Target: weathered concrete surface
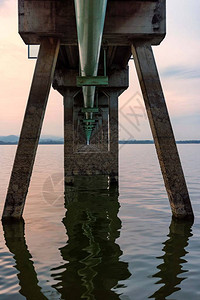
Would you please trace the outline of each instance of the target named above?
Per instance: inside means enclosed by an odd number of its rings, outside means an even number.
[[[165,101],[152,50],[150,43],[136,42],[132,47],[132,51],[139,79],[151,128],[156,148],[159,161],[169,199],[172,211],[174,217],[181,219],[187,218],[189,219],[193,219],[193,213],[187,188],[177,149]]]
[[[74,90],[67,89],[64,99],[64,136],[65,138],[64,155],[65,179],[67,183],[73,183],[73,176],[79,175],[83,176],[87,175],[109,175],[111,181],[117,181],[118,175],[118,97],[123,90],[121,89],[110,89],[106,88],[106,96],[108,99],[107,110],[105,106],[102,109],[102,121],[104,125],[99,129],[101,137],[97,144],[91,138],[91,145],[87,146],[84,140],[81,145],[79,140],[75,139],[76,135],[76,123],[74,118],[76,118],[74,99]],[[101,111],[101,97],[99,100],[99,107]],[[109,127],[108,125],[108,110],[109,112]],[[78,148],[76,143],[80,143]],[[108,127],[111,130],[108,133]],[[102,103],[105,103],[104,98]],[[79,109],[81,109],[81,105]]]
[[[152,44],[159,44],[165,36],[166,30],[166,0],[156,0],[140,1],[120,0],[110,1],[108,0],[105,23],[103,38],[108,45],[130,45],[130,41],[134,39],[145,39],[151,41]],[[72,0],[19,0],[19,32],[21,36],[26,44],[39,44],[41,36],[56,36],[60,39],[61,44],[70,45],[77,45],[77,40],[75,16],[74,1]]]
[[[75,103],[76,93],[80,93],[80,89],[76,87],[76,78],[79,64],[74,4],[74,0],[19,0],[19,33],[26,44],[42,44],[35,72],[13,169],[4,210],[3,218],[9,217],[20,218],[22,214],[33,166],[47,100],[59,49],[59,40],[62,45],[57,63],[57,68],[53,85],[64,97],[65,125],[65,177],[71,182],[74,175],[109,175],[112,179],[117,180],[118,172],[118,97],[128,86],[128,75],[126,67],[131,54],[130,45],[134,43],[132,49],[150,123],[155,142],[159,160],[170,202],[173,214],[177,218],[193,218],[193,213],[169,118],[151,47],[160,43],[166,35],[166,0],[108,0],[107,10],[103,38],[103,45],[106,51],[109,85],[98,89],[102,94],[107,95],[108,103],[99,106],[103,112],[96,117],[99,122],[91,138],[92,145],[87,148],[84,144],[84,135],[79,124],[79,119],[82,105]],[[103,56],[100,54],[99,75],[103,72]],[[109,113],[109,127],[107,123]]]
[[[76,70],[57,69],[55,72],[53,86],[56,89],[64,96],[64,139],[65,143],[64,148],[64,157],[65,175],[66,183],[73,183],[73,176],[80,175],[109,175],[111,180],[116,181],[118,177],[118,97],[127,88],[129,83],[128,68],[120,70],[108,70],[109,78],[109,86],[99,88],[99,97],[98,106],[100,110],[100,115],[97,116],[98,122],[98,128],[95,129],[91,137],[91,145],[86,146],[86,139],[81,140],[81,136],[84,137],[84,132],[77,135],[77,127],[78,113],[84,105],[81,96],[79,103],[76,95],[82,90],[76,87],[76,76],[78,75]],[[109,127],[108,124],[108,118],[109,120]]]
[[[101,120],[98,128],[96,134],[99,135],[99,141],[98,141],[100,145],[100,151],[105,152],[107,152],[109,149],[109,139],[110,133],[108,132],[109,124],[108,120],[109,116],[109,109],[108,104],[109,106],[109,100],[108,102],[109,97],[107,95],[107,106],[105,107],[101,107],[102,121]],[[95,134],[92,134],[92,139],[94,135]],[[92,140],[91,138],[91,142],[92,144]]]
[[[57,90],[64,96],[65,89],[68,88],[73,88],[77,91],[76,81],[76,77],[79,75],[77,70],[62,68],[63,69],[56,68],[54,75],[53,86],[53,88]],[[108,85],[107,87],[119,89],[119,88],[123,89],[127,89],[129,85],[129,71],[127,66],[126,68],[119,70],[108,70],[107,74],[108,76]]]
[[[38,59],[36,65],[26,110],[23,123],[19,142],[16,154],[6,200],[3,214],[3,218],[21,218],[29,185],[36,153],[45,111],[48,97],[53,77],[56,62],[59,50],[59,40],[55,38],[44,38],[41,43]]]

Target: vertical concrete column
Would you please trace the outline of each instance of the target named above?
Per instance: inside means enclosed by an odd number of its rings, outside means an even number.
[[[74,89],[66,89],[64,97],[64,151],[65,155],[69,155],[73,153],[74,147],[74,108],[73,110],[74,104],[74,99],[75,93]]]
[[[177,149],[176,144],[165,101],[163,93],[152,50],[151,45],[147,43],[137,42],[132,47],[132,51],[140,83],[149,120],[156,148],[159,161],[169,199],[172,211],[174,217],[180,219],[193,219],[193,213],[187,188]]]
[[[112,90],[108,92],[109,96],[109,133],[110,141],[109,139],[110,148],[110,152],[114,154],[115,156],[117,153],[117,161],[118,159],[118,96],[122,93],[117,90]]]
[[[98,150],[99,148],[99,143],[100,145],[99,136],[99,117],[96,116],[97,123],[94,129],[93,130],[90,141],[90,145],[91,144],[95,145]]]
[[[40,49],[36,65],[31,88],[27,105],[19,141],[12,172],[3,214],[3,218],[21,218],[22,216],[23,210],[31,176],[34,162],[42,125],[47,102],[58,54],[59,48],[59,40],[55,38],[44,38],[41,43]]]
[[[109,138],[108,134],[109,136],[108,130],[109,126],[108,128],[108,112],[109,114],[108,108],[104,107],[105,108],[101,108],[102,118],[102,123],[101,121],[102,125],[101,129],[102,135],[102,144],[101,151],[108,151],[108,140]]]
[[[67,162],[70,156],[71,159],[69,160],[73,161],[74,161],[74,152],[75,126],[74,121],[75,116],[74,103],[74,98],[78,92],[77,88],[66,88],[64,98],[64,162],[65,180],[66,184],[72,184],[74,180],[72,173],[71,167],[69,166]]]
[[[106,92],[109,98],[109,147],[108,149],[111,155],[111,161],[113,172],[114,173],[110,174],[110,178],[111,182],[117,182],[118,180],[118,153],[119,149],[118,144],[118,96],[121,94],[122,90],[120,89],[107,89]]]
[[[91,144],[94,144],[96,146],[99,151],[103,149],[103,138],[102,121],[102,116],[96,116],[97,123],[93,131],[91,138]]]
[[[102,120],[102,116],[98,118],[98,137],[97,135],[98,140],[98,144],[100,149],[103,149],[103,143],[102,145],[103,141],[103,135],[102,128],[103,124]]]

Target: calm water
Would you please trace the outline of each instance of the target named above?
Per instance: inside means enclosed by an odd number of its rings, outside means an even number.
[[[90,178],[86,181],[77,180],[75,188],[67,188],[64,199],[63,168],[63,146],[44,146],[39,147],[24,214],[25,224],[21,223],[14,226],[0,226],[0,299],[29,299],[33,300],[48,299],[67,299],[71,300],[82,299],[105,299],[109,300],[120,299],[126,300],[131,299],[168,299],[195,300],[200,299],[200,183],[200,145],[178,145],[195,214],[195,222],[193,226],[187,223],[178,224],[171,221],[171,214],[167,198],[153,145],[124,145],[120,150],[120,176],[119,197],[117,186],[108,189],[107,180],[103,179],[97,182],[95,178]],[[16,146],[0,146],[0,186],[1,190],[0,199],[0,208],[2,209],[14,156]]]

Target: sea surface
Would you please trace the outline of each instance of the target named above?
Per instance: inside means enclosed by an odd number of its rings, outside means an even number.
[[[63,145],[40,145],[38,150],[24,213],[24,222],[16,224],[0,226],[0,300],[13,300],[28,299],[32,300],[49,299],[61,299],[74,300],[79,299],[98,300],[112,300],[116,299],[133,300],[155,299],[160,300],[168,299],[172,300],[200,300],[200,145],[191,145],[185,144],[178,147],[195,215],[195,221],[193,225],[189,223],[177,223],[171,220],[171,213],[156,154],[153,145],[120,145],[120,175],[119,188],[115,185],[110,186],[107,178],[78,178],[74,187],[66,187],[64,195],[63,160]],[[0,210],[2,211],[14,157],[16,146],[0,146]]]

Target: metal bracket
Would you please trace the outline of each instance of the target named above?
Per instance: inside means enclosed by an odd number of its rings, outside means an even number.
[[[108,77],[106,76],[77,76],[77,85],[78,87],[87,86],[103,86],[108,85]]]
[[[94,125],[86,125],[83,127],[87,130],[91,129],[91,131],[94,127]]]
[[[98,113],[99,111],[99,109],[95,107],[91,108],[82,108],[81,111],[83,113]]]
[[[93,119],[84,119],[83,122],[85,123],[89,122],[90,123],[95,123],[95,120]]]

